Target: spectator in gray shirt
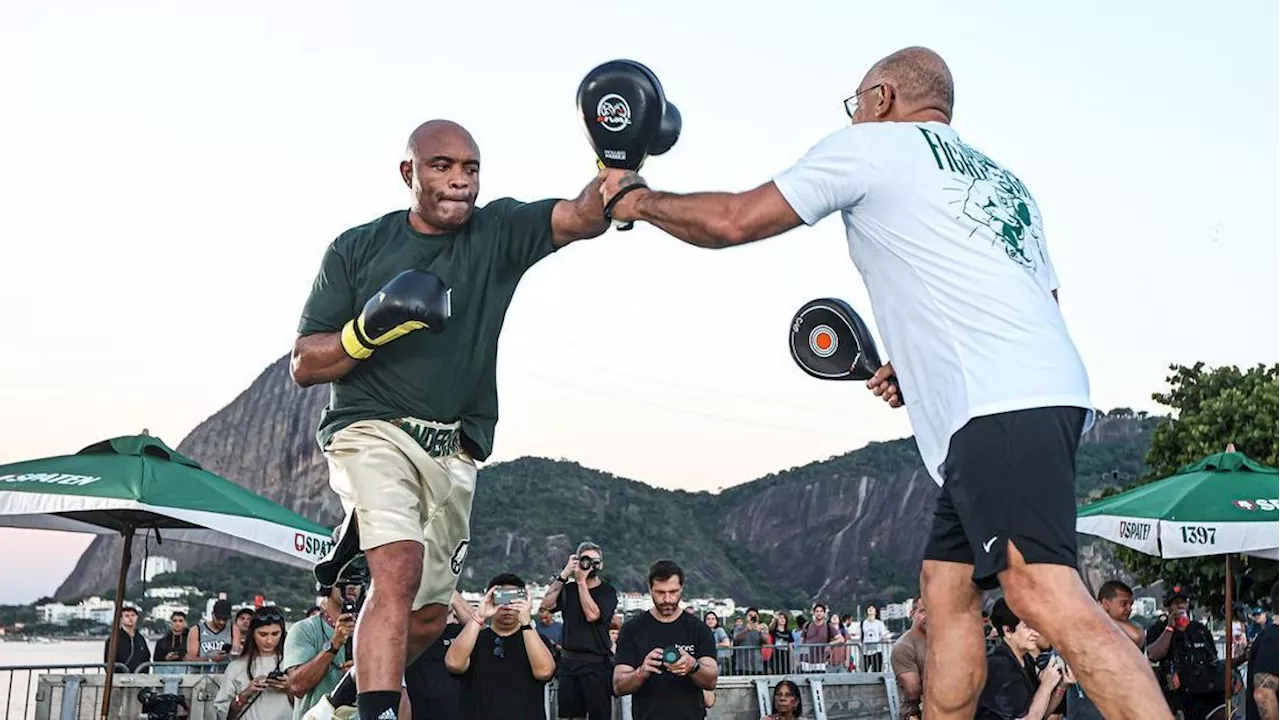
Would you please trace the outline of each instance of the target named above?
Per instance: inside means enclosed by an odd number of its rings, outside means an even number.
[[[735,628],[733,640],[735,668],[738,674],[763,674],[763,660],[762,653],[763,639],[768,629],[759,621],[759,610],[753,607],[747,610],[745,623],[741,628]]]

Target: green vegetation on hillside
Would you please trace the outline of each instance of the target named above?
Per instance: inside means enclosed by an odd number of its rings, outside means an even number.
[[[481,470],[472,518],[472,538],[459,588],[477,591],[498,572],[515,572],[530,582],[544,583],[563,567],[568,554],[580,540],[592,540],[605,547],[605,576],[622,591],[644,591],[649,564],[660,558],[676,559],[687,571],[688,592],[694,596],[727,596],[764,607],[806,607],[817,587],[799,587],[788,581],[789,567],[767,567],[760,550],[734,540],[726,519],[773,487],[823,483],[834,478],[866,476],[886,478],[921,467],[913,439],[874,443],[848,454],[777,473],[715,494],[665,490],[567,462],[530,457],[489,466]],[[221,591],[237,602],[261,593],[278,604],[300,611],[313,604],[311,573],[239,556],[231,562],[156,578],[150,585],[196,585],[211,596]],[[1078,455],[1078,487],[1081,498],[1098,489],[1145,474],[1144,457],[1159,419],[1140,417],[1123,408],[1100,419],[1116,423],[1114,432],[1102,434],[1099,442],[1084,442]],[[895,601],[916,594],[918,569],[879,552],[870,558],[861,585],[878,589],[877,601]],[[786,561],[790,564],[807,562],[803,554]]]

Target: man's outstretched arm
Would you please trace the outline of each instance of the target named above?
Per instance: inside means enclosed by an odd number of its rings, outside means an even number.
[[[803,224],[802,220],[787,201],[774,183],[770,181],[752,190],[741,193],[708,192],[683,195],[656,191],[646,188],[630,191],[616,203],[611,212],[613,219],[621,221],[644,221],[687,243],[706,248],[725,248],[776,236]],[[600,191],[603,198],[610,199],[624,188],[643,182],[637,174],[631,171],[609,170]]]
[[[557,247],[562,247],[574,241],[593,238],[603,234],[608,228],[609,222],[604,216],[601,192],[602,173],[594,178],[574,200],[562,200],[555,205],[552,212],[553,243]]]

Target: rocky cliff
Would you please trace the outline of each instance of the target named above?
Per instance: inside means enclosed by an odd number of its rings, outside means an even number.
[[[569,463],[530,457],[488,466],[481,471],[463,587],[476,587],[495,572],[511,570],[540,581],[558,568],[576,540],[590,537],[606,547],[607,574],[622,588],[641,589],[649,563],[660,556],[680,559],[702,594],[723,593],[748,601],[799,604],[815,597],[883,599],[913,591],[937,488],[923,468],[911,439],[882,443],[737,486],[717,495],[664,490]],[[314,424],[329,395],[324,387],[298,389],[288,377],[288,358],[281,358],[226,407],[197,427],[177,448],[207,468],[324,524],[336,524],[341,510],[327,486],[327,471],[313,440]],[[1140,474],[1155,420],[1118,410],[1100,420],[1083,445],[1078,461],[1080,495],[1113,481]],[[78,597],[112,588],[120,554],[119,538],[97,538],[56,593],[61,600]],[[227,559],[226,551],[195,546],[156,547],[150,549],[175,558],[184,571]],[[1089,550],[1087,577],[1112,574],[1108,553]],[[142,540],[135,547],[135,565],[141,562]],[[588,502],[563,503],[565,497],[588,498]]]

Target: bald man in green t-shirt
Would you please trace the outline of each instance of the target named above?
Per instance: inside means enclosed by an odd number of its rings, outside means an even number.
[[[336,706],[357,705],[361,719],[392,720],[396,717],[404,667],[440,635],[470,539],[469,526],[477,462],[490,456],[498,413],[496,366],[498,341],[505,315],[520,278],[535,263],[570,242],[599,236],[607,230],[597,177],[573,200],[550,199],[527,203],[504,197],[477,209],[481,155],[471,134],[454,122],[436,119],[417,128],[410,137],[400,175],[412,194],[412,205],[345,232],[329,246],[302,315],[292,356],[292,377],[301,387],[329,382],[332,396],[322,415],[317,437],[329,463],[331,485],[347,513],[330,556],[317,565],[317,581],[326,585],[360,551],[367,557],[373,587],[356,631],[355,684],[348,675],[307,717],[331,717]]]

